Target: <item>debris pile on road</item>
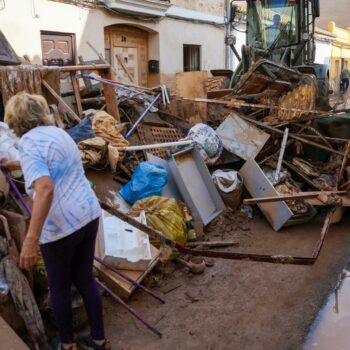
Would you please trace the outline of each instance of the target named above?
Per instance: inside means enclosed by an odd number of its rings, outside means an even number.
[[[275,263],[311,265],[316,261],[333,217],[340,221],[344,208],[350,206],[346,188],[350,181],[350,170],[347,166],[350,147],[348,139],[350,115],[316,110],[316,81],[295,71],[262,59],[251,67],[234,89],[207,92],[208,72],[179,73],[176,77],[176,94],[172,95],[163,84],[151,89],[113,79],[111,67],[105,63],[75,66],[45,67],[30,65],[0,66],[0,89],[4,106],[11,96],[23,90],[30,93],[43,94],[48,100],[57,126],[66,130],[77,144],[87,175],[101,202],[104,212],[100,229],[95,261],[99,285],[157,335],[162,335],[123,301],[138,287],[162,302],[160,298],[140,283],[160,261],[178,263],[190,272],[197,274],[203,273],[211,258],[246,260]],[[330,207],[320,238],[309,257],[251,254],[236,251],[238,244],[232,240],[224,241],[228,233],[252,231],[250,225],[259,211],[253,205],[257,205],[260,211],[275,231],[283,231],[285,227],[308,222],[316,215],[319,207]],[[2,224],[9,251],[0,254],[17,259],[14,247],[20,250],[30,212],[24,190],[23,175],[19,171],[7,173],[4,168],[0,174],[0,199]],[[46,325],[52,323],[44,267],[39,265],[34,274],[34,292]],[[18,160],[18,141],[5,124],[0,123],[0,154],[2,159]],[[34,344],[38,344],[41,331],[26,326]],[[62,80],[71,82],[71,90],[61,91]],[[78,310],[83,305],[73,290]],[[112,190],[106,191],[107,184],[113,183]],[[25,289],[32,295],[28,284]],[[16,304],[19,314],[23,310]],[[18,222],[25,223],[19,228]]]

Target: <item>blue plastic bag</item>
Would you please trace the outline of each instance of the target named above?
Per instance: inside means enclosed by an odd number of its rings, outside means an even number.
[[[130,204],[134,204],[138,200],[154,196],[161,196],[162,189],[166,184],[168,180],[168,174],[166,170],[162,165],[149,162],[141,162],[138,166],[132,176],[131,180],[120,190],[120,194],[123,198],[126,201]]]
[[[79,142],[87,139],[96,137],[95,133],[92,130],[92,122],[90,118],[89,117],[85,117],[79,124],[67,131],[68,133],[76,143],[80,143]]]

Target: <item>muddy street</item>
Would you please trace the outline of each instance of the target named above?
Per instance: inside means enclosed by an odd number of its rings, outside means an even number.
[[[278,349],[293,350],[302,349],[309,330],[321,307],[326,301],[349,257],[350,241],[348,230],[350,219],[346,218],[341,224],[332,225],[319,259],[314,266],[296,266],[249,262],[216,260],[213,268],[207,268],[203,275],[193,276],[182,266],[172,265],[163,270],[160,288],[156,289],[166,300],[166,305],[161,305],[137,291],[130,299],[130,305],[140,312],[163,333],[163,338],[159,339],[147,330],[108,297],[104,298],[107,332],[117,349],[247,349],[252,350]],[[264,219],[255,217],[248,231],[238,230],[226,233],[224,238],[236,239],[241,245],[237,248],[230,248],[234,251],[251,252],[263,254],[297,254],[301,256],[309,256],[319,235],[322,224],[321,216],[311,223],[286,229],[279,233],[273,232]]]

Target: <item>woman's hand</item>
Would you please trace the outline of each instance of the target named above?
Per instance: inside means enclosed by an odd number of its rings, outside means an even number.
[[[39,244],[38,240],[31,238],[33,237],[27,236],[24,241],[22,247],[19,264],[21,269],[25,269],[29,271],[36,265],[38,252]]]
[[[0,167],[11,171],[14,170],[20,170],[21,168],[20,161],[4,161],[0,163]]]

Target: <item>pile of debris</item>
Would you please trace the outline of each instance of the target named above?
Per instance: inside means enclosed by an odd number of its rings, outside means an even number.
[[[345,207],[350,205],[346,190],[350,177],[350,170],[347,166],[350,149],[349,115],[318,111],[316,107],[316,86],[314,80],[293,70],[263,60],[256,63],[233,89],[207,92],[208,72],[179,73],[176,77],[176,92],[173,96],[164,85],[151,89],[113,79],[111,67],[105,62],[76,66],[48,67],[26,64],[0,67],[0,91],[4,107],[10,97],[21,91],[45,95],[48,101],[57,126],[66,130],[79,147],[83,163],[104,209],[96,252],[95,264],[99,285],[157,335],[162,334],[140,316],[124,302],[137,287],[164,303],[161,298],[142,285],[142,281],[158,263],[170,261],[184,265],[189,272],[200,274],[210,262],[209,258],[216,258],[310,265],[316,261],[330,224],[341,217]],[[307,222],[315,216],[319,207],[331,207],[319,239],[310,257],[295,257],[276,254],[272,256],[240,253],[218,249],[237,245],[234,241],[223,241],[223,232],[247,231],[254,214],[252,205],[256,204],[276,232],[288,226]],[[0,213],[4,231],[4,252],[0,249],[5,265],[9,255],[16,261],[25,233],[25,226],[13,229],[6,220],[25,223],[30,217],[29,200],[24,193],[23,176],[19,171],[0,174]],[[53,323],[44,264],[41,259],[33,274],[27,277],[34,282],[31,286],[23,280],[28,299],[14,304],[24,320],[32,342],[41,348],[45,348],[44,333],[51,335]],[[4,123],[0,123],[0,159],[18,160],[18,141]],[[1,295],[11,292],[13,300],[19,299],[16,291],[11,289],[11,273],[23,276],[13,263],[3,277],[0,272]],[[77,292],[73,290],[77,329],[87,320],[81,315],[82,303]],[[31,316],[39,325],[33,328]],[[38,308],[45,322],[44,328]],[[29,306],[33,313],[28,315]]]

